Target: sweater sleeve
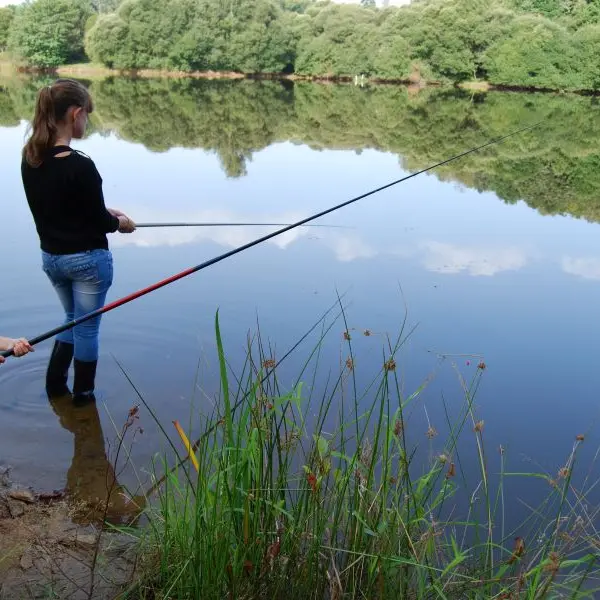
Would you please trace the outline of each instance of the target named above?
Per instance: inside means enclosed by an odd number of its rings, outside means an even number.
[[[120,224],[118,218],[108,212],[105,205],[102,187],[102,179],[93,161],[87,157],[80,157],[80,167],[78,170],[78,182],[81,190],[83,209],[90,227],[104,234],[116,232]]]

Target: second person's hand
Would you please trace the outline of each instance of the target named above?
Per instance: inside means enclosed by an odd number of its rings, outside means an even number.
[[[15,357],[20,357],[30,352],[34,352],[35,351],[26,338],[20,338],[13,340],[13,345],[12,349]]]
[[[134,221],[125,215],[118,215],[119,224],[118,231],[121,233],[131,233],[135,231],[136,227]]]

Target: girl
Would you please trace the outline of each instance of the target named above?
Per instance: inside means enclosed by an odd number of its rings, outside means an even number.
[[[0,351],[13,350],[15,356],[18,357],[25,355],[29,352],[33,352],[34,350],[27,340],[23,338],[19,339],[14,339],[0,336]],[[5,358],[0,355],[0,364],[5,363]]]
[[[43,267],[63,306],[67,323],[102,306],[113,280],[113,263],[107,240],[108,232],[132,233],[135,229],[134,222],[120,211],[105,208],[101,178],[92,159],[70,147],[71,139],[81,139],[85,133],[88,116],[93,110],[92,100],[85,86],[74,80],[58,79],[52,85],[42,88],[38,94],[32,126],[32,133],[22,151],[21,173],[25,192],[40,241]],[[75,400],[93,400],[99,347],[98,343],[100,316],[59,334],[56,338],[46,373],[46,392],[52,397],[70,394],[67,384],[68,370],[73,358],[75,371],[73,393]]]

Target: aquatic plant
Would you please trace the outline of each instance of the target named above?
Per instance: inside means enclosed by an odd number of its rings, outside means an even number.
[[[443,359],[456,373],[462,405],[456,414],[446,413],[448,437],[443,441],[427,415],[428,430],[415,432],[408,413],[421,401],[427,382],[408,395],[403,392],[400,351],[411,334],[404,321],[396,339],[367,330],[363,334],[382,338],[380,371],[362,387],[357,376],[360,363],[341,302],[336,315],[331,308],[311,329],[319,335],[296,379],[287,389],[277,373],[289,353],[277,360],[259,332],[249,340],[245,360],[237,375],[227,362],[217,316],[214,324],[221,382],[217,414],[203,418],[202,433],[194,444],[178,422],[169,441],[194,460],[181,460],[174,469],[166,456],[155,464],[157,500],[148,507],[149,527],[140,533],[141,579],[123,596],[130,598],[415,598],[593,598],[598,590],[596,511],[590,507],[588,496],[596,484],[588,477],[576,488],[573,477],[578,450],[586,440],[579,434],[566,461],[556,474],[506,472],[506,452],[487,453],[484,442],[485,422],[475,417],[474,402],[487,370],[484,361],[474,361],[470,380],[465,380],[458,365],[448,358]],[[507,480],[526,478],[543,498],[520,524],[510,518],[518,498],[505,495]],[[339,372],[322,386],[316,384],[325,340],[342,320],[339,332],[343,346]],[[464,453],[471,450],[478,466],[476,474],[463,468]]]

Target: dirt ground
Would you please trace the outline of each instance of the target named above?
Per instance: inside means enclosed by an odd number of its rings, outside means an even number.
[[[27,600],[33,598],[60,600],[98,599],[106,600],[123,597],[120,592],[134,577],[136,564],[133,550],[136,540],[132,534],[115,533],[115,529],[101,523],[123,526],[137,521],[145,506],[146,496],[131,496],[119,482],[113,465],[109,459],[96,402],[76,407],[70,396],[52,399],[50,403],[62,426],[74,435],[74,453],[63,490],[50,493],[40,493],[20,487],[10,481],[8,470],[0,469],[0,600]],[[138,412],[134,408],[125,427],[134,431]]]
[[[74,509],[60,493],[40,494],[13,486],[0,478],[0,600],[23,600],[35,599],[72,600],[88,599],[111,600],[124,597],[123,592],[132,581],[136,570],[136,558],[134,552],[135,537],[127,534],[102,531],[95,524],[76,524],[82,520],[74,518]]]

